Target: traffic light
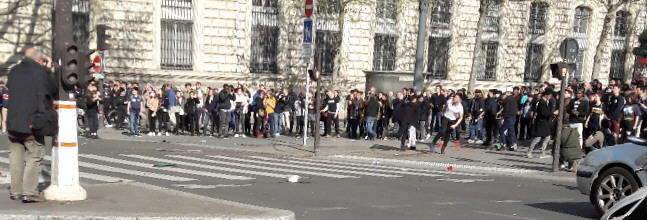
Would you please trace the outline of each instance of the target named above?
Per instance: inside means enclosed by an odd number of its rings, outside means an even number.
[[[94,53],[95,51],[88,48],[89,47],[83,46],[78,46],[79,61],[79,66],[80,68],[78,72],[79,74],[79,78],[78,82],[79,86],[84,88],[88,85],[90,81],[94,79],[93,75],[90,72],[90,68],[94,67],[94,63],[90,60],[90,55]]]
[[[98,25],[96,26],[97,34],[97,50],[102,51],[104,51],[110,49],[110,44],[107,43],[107,40],[111,38],[111,36],[106,34],[106,30],[112,29],[112,28],[106,25]]]
[[[70,45],[65,47],[61,55],[62,64],[61,71],[61,78],[63,86],[67,87],[68,91],[73,89],[74,85],[78,85],[79,75],[79,56],[78,49],[77,45]]]
[[[93,78],[89,71],[94,65],[89,59],[89,55],[95,52],[85,46],[79,45],[70,45],[66,46],[61,56],[62,61],[61,74],[61,80],[63,84],[67,91],[73,90],[75,85],[81,87],[86,87]]]
[[[554,63],[550,64],[550,68],[552,73],[553,78],[561,79],[565,76],[566,72],[563,71],[567,71],[570,74],[574,73],[577,67],[578,66],[574,63],[570,63],[561,62],[557,63]]]

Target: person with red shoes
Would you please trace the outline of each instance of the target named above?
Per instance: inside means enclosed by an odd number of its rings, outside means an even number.
[[[435,153],[435,146],[437,141],[442,137],[443,139],[439,146],[441,149],[441,154],[444,154],[449,140],[449,136],[461,123],[464,117],[464,112],[463,107],[461,103],[461,97],[457,95],[453,95],[453,98],[449,99],[444,107],[443,112],[442,123],[440,132],[436,135],[432,142],[430,146],[431,151]],[[460,145],[460,138],[457,133],[456,142],[455,144],[458,148]]]

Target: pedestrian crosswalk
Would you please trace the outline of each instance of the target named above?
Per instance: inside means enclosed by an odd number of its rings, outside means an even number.
[[[204,155],[188,154],[173,154],[156,156],[132,154],[122,154],[109,156],[92,154],[79,154],[80,177],[81,181],[108,182],[153,181],[165,181],[189,184],[202,181],[206,182],[229,181],[244,181],[248,182],[260,178],[269,178],[285,180],[292,175],[314,178],[348,179],[361,178],[400,178],[408,176],[415,176],[442,179],[450,178],[455,179],[462,177],[468,178],[485,175],[478,174],[409,168],[404,168],[392,166],[316,158],[249,156]],[[9,164],[8,154],[0,154],[0,164]],[[162,163],[174,165],[167,167],[161,168],[154,165]],[[52,161],[48,155],[45,160]]]

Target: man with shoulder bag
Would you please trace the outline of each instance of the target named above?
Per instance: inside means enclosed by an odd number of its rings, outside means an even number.
[[[11,69],[8,76],[7,87],[12,98],[9,102],[11,108],[8,109],[8,119],[7,123],[10,154],[10,167],[11,176],[10,199],[15,200],[21,199],[23,203],[40,202],[45,201],[44,197],[39,195],[38,186],[38,178],[41,171],[41,164],[45,153],[44,146],[44,137],[56,135],[58,127],[56,111],[51,108],[57,87],[51,74],[51,64],[42,58],[42,54],[33,48],[27,48],[24,53],[25,57],[20,63]]]

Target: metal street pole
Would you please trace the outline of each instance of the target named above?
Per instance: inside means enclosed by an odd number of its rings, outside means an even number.
[[[308,109],[307,109],[309,102],[308,96],[310,87],[310,79],[308,71],[310,67],[310,63],[308,62],[307,62],[305,74],[306,80],[305,91],[305,95],[304,106],[305,112],[302,113],[304,119],[303,124],[304,122],[303,131],[303,143],[304,149],[307,145],[307,141],[308,121]]]
[[[419,19],[417,40],[416,55],[416,59],[414,73],[414,81],[413,86],[416,91],[423,90],[423,82],[424,80],[422,72],[424,62],[423,58],[425,41],[427,37],[426,25],[427,23],[427,14],[429,5],[427,0],[420,0],[419,7]]]
[[[73,44],[72,31],[72,1],[66,0],[55,0],[55,20],[54,33],[55,39],[53,55],[53,61],[56,65],[55,78],[59,87],[59,91],[57,97],[55,97],[54,106],[58,111],[59,130],[57,136],[53,139],[51,170],[52,168],[51,183],[44,191],[44,195],[47,200],[66,201],[72,201],[85,200],[87,197],[87,192],[79,185],[78,150],[77,123],[68,123],[76,121],[77,117],[76,104],[73,91],[67,91],[62,82],[62,68],[69,65],[65,63],[60,63],[63,53],[69,54],[65,48]],[[76,53],[81,52],[84,57],[84,52],[77,49]],[[82,75],[77,77],[83,79]],[[85,68],[82,64],[80,68]]]

